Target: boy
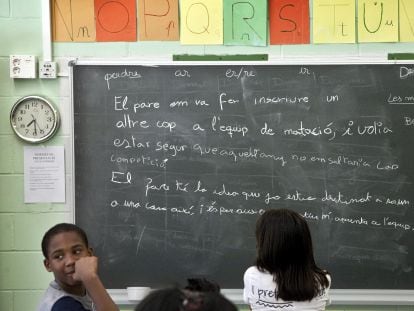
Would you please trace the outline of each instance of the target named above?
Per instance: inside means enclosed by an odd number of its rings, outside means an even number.
[[[110,297],[103,285],[97,273],[97,257],[93,256],[92,251],[88,244],[86,233],[76,225],[67,223],[62,223],[56,225],[47,231],[42,240],[42,251],[45,258],[44,265],[47,271],[53,272],[55,280],[51,282],[38,308],[38,311],[84,311],[88,310],[105,311],[112,311],[119,310]]]

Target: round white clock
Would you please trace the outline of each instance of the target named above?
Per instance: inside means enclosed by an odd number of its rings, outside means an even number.
[[[59,127],[60,123],[59,113],[51,103],[43,97],[37,96],[27,96],[17,101],[12,107],[10,115],[10,123],[15,133],[23,140],[30,143],[40,143],[48,140],[56,133]]]

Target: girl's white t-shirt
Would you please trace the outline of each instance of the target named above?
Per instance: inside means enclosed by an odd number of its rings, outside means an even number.
[[[320,311],[325,310],[326,305],[330,304],[329,291],[331,282],[331,278],[328,274],[329,286],[321,291],[319,295],[310,301],[285,301],[276,299],[277,293],[277,286],[273,279],[273,275],[267,272],[260,272],[255,265],[246,270],[244,277],[244,288],[243,293],[244,301],[250,306],[252,311],[269,311],[273,310],[294,311]]]

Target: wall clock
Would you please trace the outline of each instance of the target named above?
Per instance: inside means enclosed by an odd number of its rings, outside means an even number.
[[[49,101],[42,97],[38,96],[27,96],[18,100],[13,106],[10,113],[10,123],[16,135],[26,142],[33,143],[40,143],[48,140],[54,136],[59,128],[60,122],[59,114],[55,107]]]

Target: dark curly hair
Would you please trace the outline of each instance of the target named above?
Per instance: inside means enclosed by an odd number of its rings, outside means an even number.
[[[237,311],[236,306],[219,293],[215,292],[198,292],[184,289],[184,290],[177,288],[156,289],[149,294],[136,306],[135,311],[218,311],[216,310],[225,311]]]

